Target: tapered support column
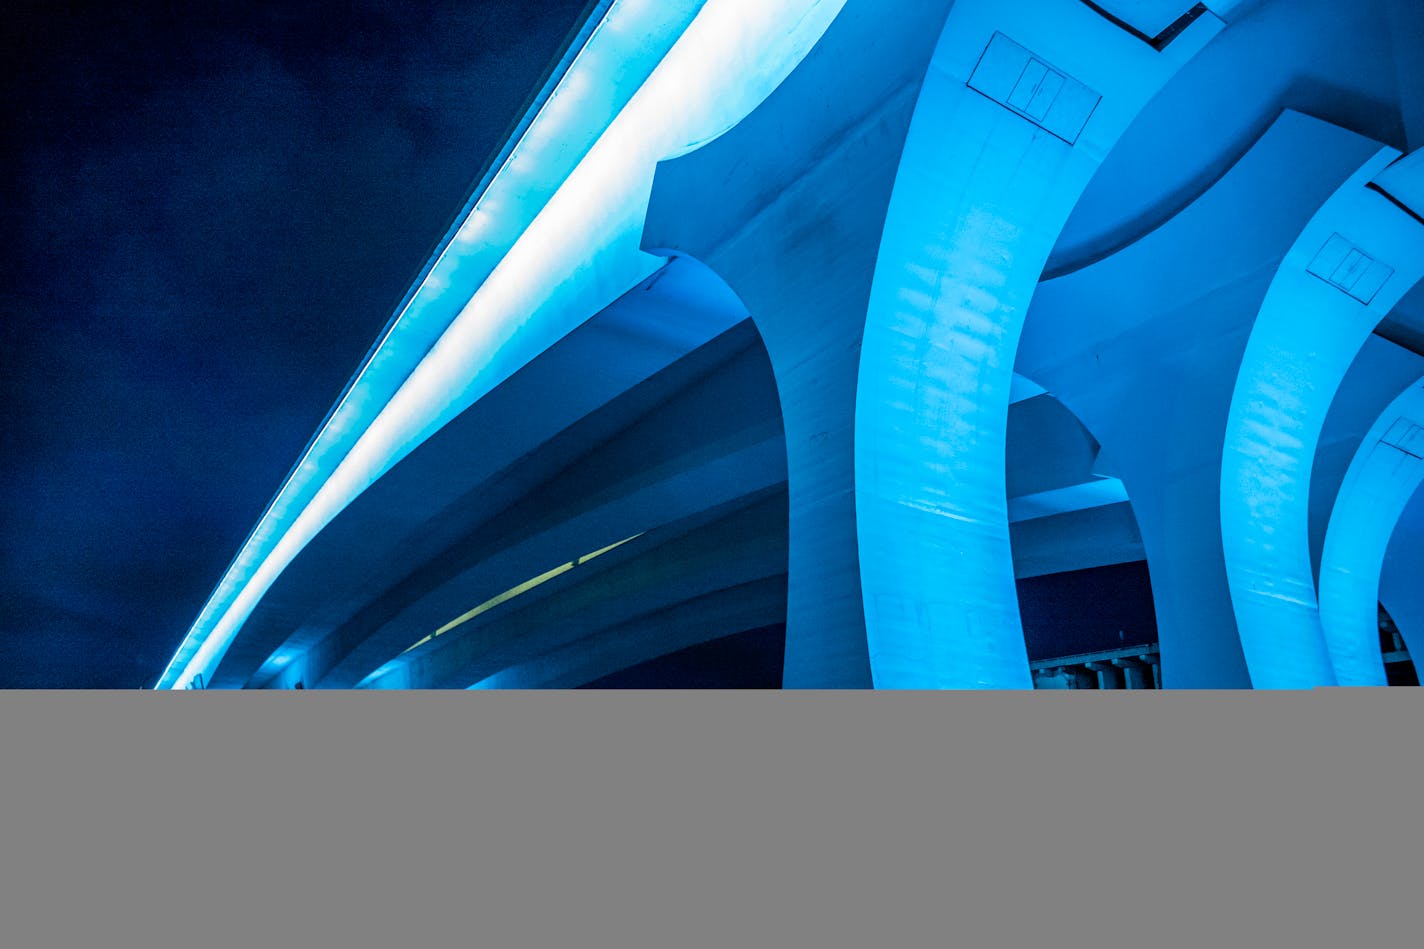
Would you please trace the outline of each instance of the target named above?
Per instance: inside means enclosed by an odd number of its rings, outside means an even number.
[[[1312,562],[1318,581],[1329,522],[1347,474],[1369,431],[1393,400],[1412,385],[1424,378],[1424,354],[1418,354],[1377,334],[1371,334],[1352,364],[1329,410],[1312,467],[1310,489],[1310,542]]]
[[[868,639],[877,688],[1028,688],[1030,677],[1016,598],[1005,496],[1005,435],[1013,366],[1023,321],[1046,259],[1073,206],[1104,156],[1151,96],[1222,27],[1209,12],[1190,20],[1169,44],[1157,49],[1081,2],[1005,3],[994,0],[960,0],[952,10],[918,101],[887,219],[867,318],[856,412],[857,512]]]
[[[1419,578],[1424,575],[1424,491],[1417,491],[1404,509],[1389,545],[1380,577],[1379,592],[1380,601],[1392,618],[1418,670],[1424,671],[1424,587]]]
[[[694,255],[722,276],[747,306],[765,342],[776,378],[786,435],[790,534],[785,687],[861,688],[871,685],[862,603],[853,454],[855,397],[863,324],[885,211],[917,91],[950,2],[911,3],[889,18],[879,0],[851,0],[811,54],[758,110],[726,134],[690,154],[658,166],[643,244],[655,253]]]
[[[1247,688],[1251,683],[1236,630],[1221,543],[1220,476],[1225,422],[1250,328],[1277,268],[1313,212],[1379,145],[1348,131],[1297,113],[1284,113],[1225,176],[1168,222],[1110,257],[1043,283],[1037,291],[1016,366],[1070,408],[1102,445],[1100,459],[1127,489],[1149,563],[1165,682],[1169,688]]]
[[[787,685],[865,685],[872,671],[877,687],[1030,687],[1030,677],[1017,611],[1004,496],[1003,449],[1011,371],[1024,311],[1048,254],[1077,197],[1113,143],[1157,89],[1222,26],[1218,18],[1182,3],[1183,19],[1155,43],[1077,0],[1009,4],[988,0],[908,4],[887,18],[882,2],[850,0],[816,49],[764,105],[729,133],[659,169],[642,246],[657,253],[688,253],[710,264],[741,295],[761,330],[777,375],[787,434],[791,540],[786,676]]]
[[[1378,617],[1380,579],[1390,539],[1404,510],[1424,476],[1424,381],[1409,388],[1386,409],[1366,436],[1343,481],[1330,520],[1322,556],[1319,594],[1320,618],[1328,652],[1338,685],[1383,686],[1387,682],[1379,642]]]
[[[1241,642],[1255,688],[1305,688],[1337,682],[1322,628],[1309,547],[1309,490],[1313,460],[1330,403],[1367,336],[1424,271],[1424,226],[1380,187],[1424,186],[1424,155],[1415,154],[1387,172],[1398,152],[1384,148],[1364,164],[1316,213],[1281,264],[1258,314],[1243,359],[1227,424],[1222,470],[1221,515],[1223,550]]]

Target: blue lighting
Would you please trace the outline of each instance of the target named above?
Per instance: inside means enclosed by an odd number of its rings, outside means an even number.
[[[1379,647],[1377,609],[1380,598],[1380,580],[1390,539],[1405,509],[1424,477],[1424,428],[1417,420],[1424,420],[1424,381],[1412,386],[1393,401],[1370,428],[1347,471],[1332,512],[1321,559],[1319,605],[1323,633],[1338,685],[1386,685],[1385,672]]]
[[[877,688],[1031,688],[1031,678],[1016,601],[1003,463],[1007,412],[1014,390],[1013,365],[1025,314],[1056,237],[1103,157],[1152,95],[1223,26],[1208,13],[1160,53],[1081,4],[1007,5],[990,0],[954,3],[919,97],[888,210],[866,319],[856,403],[855,472],[862,583],[873,680]],[[1036,71],[1072,93],[1073,117],[1034,113],[1036,98],[1021,98],[1012,77]],[[984,63],[993,57],[993,76],[983,77]]]
[[[663,262],[637,248],[655,163],[720,135],[759,103],[814,44],[842,5],[832,0],[808,0],[772,5],[746,0],[664,2],[614,1],[431,269],[412,303],[453,315],[435,343],[384,403],[356,380],[328,427],[333,443],[361,429],[346,453],[310,451],[235,561],[157,685],[177,689],[216,666],[260,598],[306,543],[349,503],[410,450],[560,337],[654,272]],[[407,365],[420,342],[394,330],[406,320],[404,314],[368,362],[368,368],[393,360]],[[566,143],[591,142],[581,156]]]
[[[1233,18],[1239,3],[924,0],[887,17],[875,0],[609,0],[599,3],[195,620],[157,687],[226,685],[558,687],[729,634],[718,624],[785,630],[784,687],[1032,689],[1015,580],[1066,571],[1149,561],[1163,678],[1169,686],[1288,688],[1383,682],[1372,613],[1389,576],[1389,548],[1424,472],[1424,385],[1414,386],[1378,417],[1346,471],[1345,407],[1352,439],[1420,368],[1368,387],[1345,377],[1368,339],[1424,274],[1424,151],[1412,155],[1269,98],[1270,111],[1163,173],[1140,139],[1160,137],[1189,92],[1215,86],[1282,18]],[[755,495],[765,504],[725,534],[696,534],[686,561],[651,556],[605,587],[554,580],[643,533],[708,516]],[[1372,341],[1408,356],[1408,328]],[[1324,0],[1311,0],[1309,23],[1332,23]],[[1303,40],[1279,57],[1311,60]]]
[[[1221,489],[1221,527],[1229,584],[1243,649],[1255,688],[1305,688],[1336,683],[1321,621],[1309,548],[1309,491],[1313,461],[1325,417],[1349,366],[1371,332],[1424,272],[1424,227],[1368,186],[1398,158],[1397,150],[1383,147],[1347,180],[1318,210],[1282,262],[1261,306],[1242,361],[1226,427]],[[1417,161],[1411,171],[1424,173]]]

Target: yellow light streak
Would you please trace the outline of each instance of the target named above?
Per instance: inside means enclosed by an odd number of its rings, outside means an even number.
[[[533,589],[578,566],[585,564],[594,559],[640,537],[644,532],[640,532],[624,539],[559,565],[519,584],[478,605],[457,617],[402,651],[401,656],[445,633],[516,597]]]

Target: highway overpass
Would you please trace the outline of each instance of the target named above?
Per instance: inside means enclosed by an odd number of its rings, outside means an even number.
[[[625,681],[619,675],[723,642],[747,645],[787,688],[1027,689],[1037,687],[1248,688],[1385,685],[1410,641],[1424,649],[1420,481],[1424,470],[1424,96],[1424,7],[1407,0],[956,0],[601,0],[592,4],[452,226],[178,645],[157,688],[564,688]],[[1097,577],[1099,593],[1057,612],[1020,606],[1025,590],[1066,577]],[[1134,571],[1149,592],[1142,627],[1123,631],[1113,612],[1114,581]]]

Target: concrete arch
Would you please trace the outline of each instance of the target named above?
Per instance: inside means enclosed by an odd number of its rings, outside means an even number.
[[[1068,0],[1007,6],[987,0],[914,4],[889,19],[878,2],[850,0],[820,42],[766,102],[730,132],[688,155],[659,165],[643,239],[644,249],[695,256],[723,275],[751,310],[772,357],[786,425],[791,516],[791,561],[785,683],[791,687],[1031,687],[1014,601],[1002,472],[1003,428],[1017,327],[1058,229],[1106,151],[1152,94],[1223,25],[1198,5],[1158,4],[1152,14],[1180,5],[1163,30],[1135,31],[1097,8]],[[954,294],[977,287],[972,299],[1001,298],[1004,309],[987,317],[962,308]],[[988,484],[987,520],[953,510],[961,502],[974,509]],[[918,125],[913,151],[905,146],[912,122]],[[1023,90],[1014,80],[1037,69]],[[870,615],[883,633],[867,632]],[[957,234],[963,254],[949,253]]]
[[[598,5],[607,15],[498,157],[502,169],[462,218],[161,677],[164,685],[355,684],[389,661],[410,631],[379,628],[394,616],[426,631],[468,608],[469,594],[514,584],[618,538],[626,521],[647,515],[648,532],[769,488],[779,490],[790,514],[778,542],[787,544],[785,685],[814,687],[1030,687],[1014,584],[1014,495],[1001,464],[1022,377],[1033,377],[1101,437],[1114,476],[1129,484],[1144,551],[1150,551],[1170,687],[1251,684],[1242,638],[1266,642],[1255,628],[1239,634],[1224,472],[1261,444],[1282,447],[1238,416],[1319,345],[1344,338],[1299,341],[1280,317],[1274,279],[1295,266],[1350,294],[1380,279],[1342,230],[1298,267],[1307,219],[1378,144],[1287,112],[1258,143],[1272,158],[1240,157],[1247,133],[1221,148],[1220,100],[1199,93],[1230,85],[1252,134],[1274,120],[1279,102],[1252,94],[1235,65],[1295,76],[1300,60],[1253,55],[1268,40],[1322,35],[1285,6],[1215,44],[1232,0],[926,0],[897,6],[892,17],[881,0],[681,0]],[[648,298],[704,277],[727,306],[713,308],[713,321],[751,316],[771,371],[760,373],[760,417],[732,418],[733,383],[647,422],[668,437],[652,476],[634,439],[584,424],[649,374],[684,379],[712,325],[647,311]],[[1358,424],[1325,448],[1286,426],[1287,453],[1300,450],[1295,495],[1308,494],[1308,544],[1285,543],[1286,571],[1319,564],[1327,516],[1356,440],[1384,401],[1373,402]],[[648,598],[580,627],[578,643],[605,662],[656,647]],[[653,347],[566,387],[557,368],[608,330],[632,330]],[[1190,176],[1168,174],[1142,147],[1165,123],[1179,124],[1211,154]],[[1407,161],[1358,182],[1401,221],[1424,203]],[[1125,166],[1142,170],[1150,221],[1140,207],[1102,216],[1098,198],[1081,199],[1088,181],[1113,182]],[[500,681],[569,681],[581,673],[511,657],[512,666],[481,668]],[[776,577],[724,574],[720,588],[657,601],[667,611],[753,581],[774,613]],[[1392,111],[1395,61],[1362,86],[1366,114]],[[485,415],[516,413],[490,430],[510,433],[488,458],[462,439],[479,437]],[[423,680],[453,683],[458,649],[435,661]],[[373,535],[391,543],[343,562],[344,546]],[[1424,338],[1380,328],[1380,338],[1424,353]],[[1361,49],[1380,44],[1380,12],[1371,4]],[[600,418],[652,416],[635,397]],[[532,643],[557,611],[525,614]],[[543,640],[551,655],[574,656],[573,641]],[[1241,493],[1260,503],[1258,470]],[[511,493],[465,502],[492,484]],[[1366,53],[1333,65],[1355,74]]]
[[[888,18],[879,0],[849,0],[817,46],[757,110],[725,135],[682,157],[659,164],[643,238],[645,250],[696,257],[724,278],[750,311],[770,355],[785,426],[790,521],[787,631],[783,683],[788,688],[864,688],[872,685],[864,625],[855,512],[853,437],[861,335],[884,215],[915,97],[951,2],[947,0],[907,5]]]
[[[1380,601],[1392,618],[1418,669],[1424,656],[1424,585],[1418,581],[1424,574],[1424,492],[1416,491],[1402,512],[1388,546],[1379,581]]]
[[[1378,642],[1377,604],[1380,598],[1380,578],[1391,537],[1404,511],[1424,477],[1424,429],[1418,420],[1424,421],[1424,379],[1400,394],[1370,429],[1345,475],[1326,533],[1319,580],[1319,609],[1324,638],[1338,685],[1381,686],[1387,684]]]
[[[1252,684],[1258,688],[1303,688],[1336,683],[1321,621],[1309,545],[1309,488],[1313,461],[1329,407],[1347,371],[1368,336],[1424,272],[1424,227],[1408,203],[1424,207],[1424,153],[1395,162],[1399,152],[1388,147],[1379,149],[1319,208],[1282,261],[1258,313],[1242,360],[1226,426],[1220,489],[1222,541],[1232,603]]]
[[[1012,370],[1025,314],[1051,248],[1079,195],[1112,145],[1155,92],[1223,26],[1200,7],[1179,21],[1180,30],[1169,43],[1154,46],[1083,3],[1008,4],[970,0],[951,9],[916,104],[888,209],[869,302],[859,370],[855,431],[856,511],[870,663],[877,688],[1031,688],[1014,588],[1002,463]]]
[[[1354,361],[1332,403],[1324,424],[1311,472],[1310,493],[1310,550],[1318,588],[1324,547],[1331,517],[1347,473],[1360,450],[1371,427],[1402,392],[1424,377],[1424,355],[1382,336],[1383,326],[1369,337]],[[1406,301],[1402,301],[1391,318],[1397,318]]]
[[[1165,688],[1243,688],[1251,685],[1235,626],[1222,551],[1219,510],[1222,435],[1249,329],[1279,264],[1312,212],[1377,145],[1344,129],[1299,113],[1286,112],[1213,187],[1168,222],[1112,256],[1039,285],[1025,328],[1015,367],[1045,385],[1090,427],[1131,496],[1151,572]]]

